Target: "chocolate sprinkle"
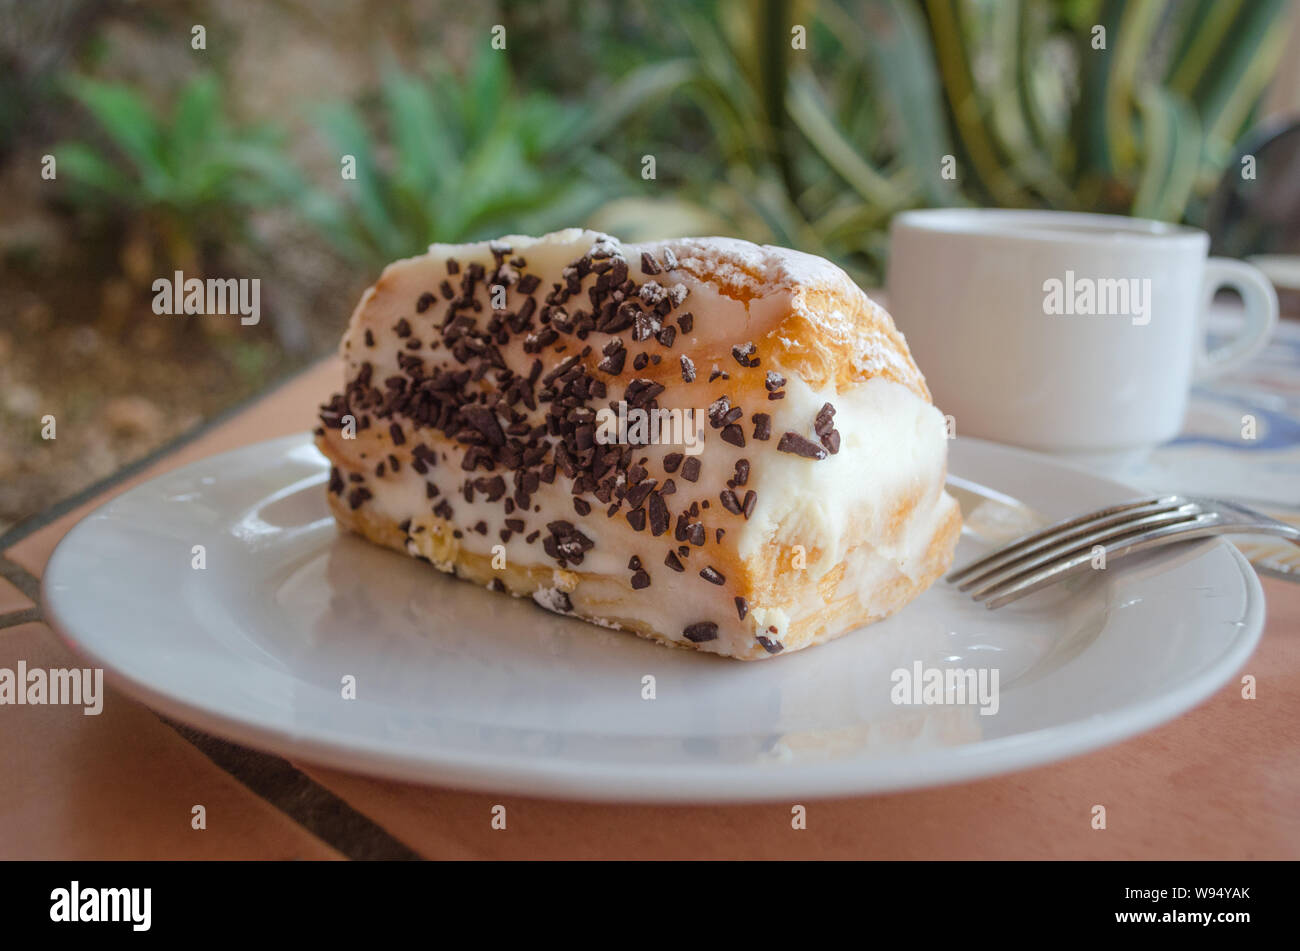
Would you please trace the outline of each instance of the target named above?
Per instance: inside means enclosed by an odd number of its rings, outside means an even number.
[[[826,449],[812,442],[806,438],[794,432],[786,432],[781,438],[778,444],[778,451],[785,452],[811,459],[818,460],[826,459],[827,453]]]
[[[760,362],[759,358],[755,356],[757,347],[752,342],[748,342],[742,345],[736,345],[732,347],[731,353],[736,362],[743,367],[754,367],[758,366]]]
[[[840,434],[835,430],[833,420],[836,411],[830,402],[824,404],[815,418],[814,425],[814,431],[819,437],[822,444],[833,454],[838,452],[840,445]]]
[[[693,483],[697,481],[700,475],[701,465],[699,458],[696,456],[691,456],[686,458],[681,467],[681,475],[683,479]]]
[[[833,418],[836,412],[832,404],[826,402],[816,415],[814,423],[814,431],[819,435],[823,435],[833,429]]]
[[[703,621],[705,622],[697,622],[687,626],[683,631],[684,637],[694,643],[699,643],[713,640],[717,638],[718,625],[713,622]]]
[[[656,492],[649,496],[648,511],[649,523],[652,535],[656,537],[667,531],[670,517],[667,507],[660,493]]]
[[[664,563],[670,568],[678,572],[683,572],[684,568],[677,554],[670,550],[668,553]]]
[[[701,578],[715,585],[721,585],[725,584],[725,577],[712,566],[707,566],[699,572]]]
[[[748,605],[745,598],[738,596],[734,598],[734,601],[740,621],[744,619],[748,612]]]
[[[651,582],[650,574],[643,570],[637,570],[633,575],[631,579],[631,585],[634,590],[639,590],[650,586]]]

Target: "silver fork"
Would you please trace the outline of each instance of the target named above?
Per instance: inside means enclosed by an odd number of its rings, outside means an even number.
[[[992,610],[1091,568],[1098,545],[1104,552],[1106,565],[1127,555],[1181,541],[1220,534],[1265,534],[1282,536],[1300,545],[1300,530],[1230,501],[1200,497],[1169,495],[1135,500],[1062,521],[1020,538],[948,575],[946,579]]]

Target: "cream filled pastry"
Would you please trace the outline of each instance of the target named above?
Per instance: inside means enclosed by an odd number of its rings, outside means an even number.
[[[960,530],[959,507],[945,491],[946,425],[891,318],[833,264],[808,254],[719,237],[629,244],[596,232],[572,229],[536,238],[510,235],[494,242],[432,246],[425,255],[392,263],[362,297],[340,346],[346,373],[343,390],[322,407],[316,445],[333,463],[327,496],[341,526],[493,590],[531,598],[544,608],[674,645],[745,659],[769,658],[825,641],[896,612],[947,570]]]

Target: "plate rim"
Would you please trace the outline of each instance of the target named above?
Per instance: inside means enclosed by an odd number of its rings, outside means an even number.
[[[799,764],[792,770],[779,763],[674,764],[671,782],[665,782],[662,768],[633,761],[607,762],[567,759],[528,759],[464,749],[426,748],[417,756],[386,739],[360,745],[357,740],[287,730],[254,717],[233,717],[119,672],[71,630],[51,590],[61,565],[90,521],[129,494],[140,492],[163,480],[210,467],[229,456],[273,452],[279,455],[310,442],[310,433],[297,433],[236,447],[165,471],[103,501],[68,531],[53,550],[40,577],[43,620],[76,655],[104,669],[106,682],[158,713],[233,742],[295,761],[383,778],[448,788],[592,802],[647,803],[750,803],[869,795],[958,784],[1057,762],[1121,742],[1169,722],[1204,702],[1242,668],[1259,644],[1266,616],[1264,592],[1254,569],[1238,549],[1224,538],[1206,539],[1202,548],[1226,547],[1243,581],[1245,609],[1241,628],[1213,665],[1174,687],[1129,706],[1058,725],[952,747]],[[1141,494],[1129,486],[1051,456],[972,437],[960,437],[979,450],[1069,469],[1110,488]]]

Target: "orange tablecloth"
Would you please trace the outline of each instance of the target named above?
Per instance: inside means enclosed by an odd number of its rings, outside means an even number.
[[[1269,618],[1261,645],[1243,672],[1257,677],[1257,699],[1245,700],[1234,683],[1179,720],[1131,741],[1062,763],[960,786],[861,798],[807,802],[807,829],[792,830],[790,804],[680,807],[594,805],[435,789],[367,778],[247,750],[163,719],[131,699],[109,690],[101,716],[84,716],[79,706],[3,706],[0,714],[0,858],[613,858],[1300,858],[1300,585],[1264,579]],[[133,483],[201,457],[313,426],[315,405],[341,378],[339,363],[329,359],[125,481],[17,540],[0,555],[0,667],[77,665],[39,616],[37,581],[55,544],[86,512]],[[1090,820],[1095,803],[1107,807],[1107,829],[1093,831]],[[507,829],[491,829],[492,806],[507,805]],[[191,827],[195,804],[206,809],[206,829]]]

